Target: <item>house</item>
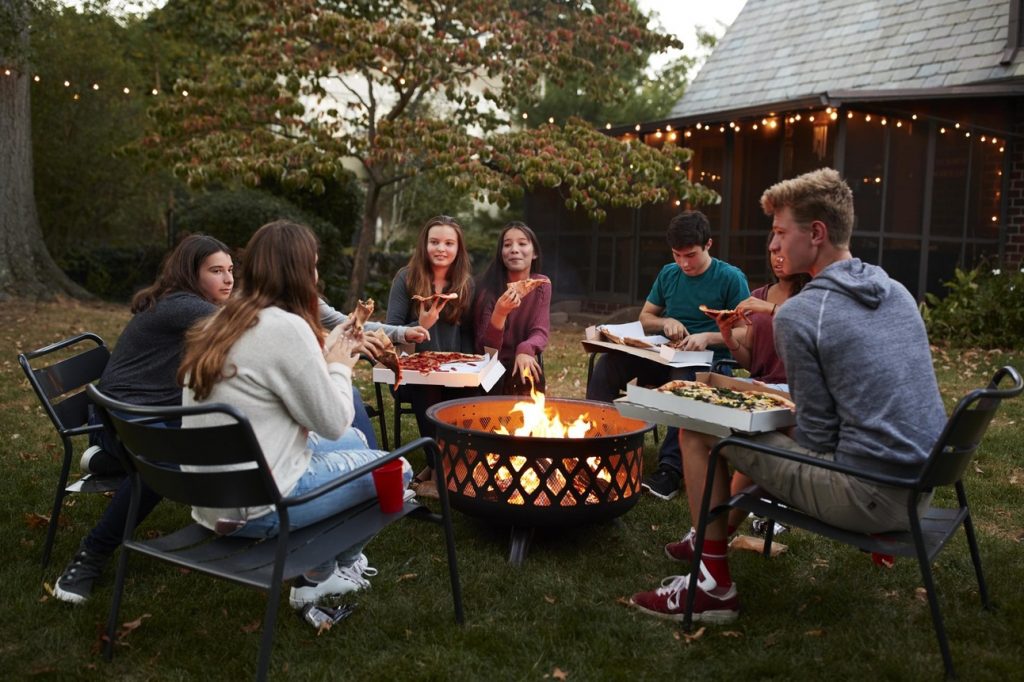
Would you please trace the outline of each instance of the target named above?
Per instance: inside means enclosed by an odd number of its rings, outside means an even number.
[[[852,247],[853,255],[882,266],[920,299],[927,292],[940,293],[956,267],[972,267],[975,263],[1020,267],[1024,251],[1024,61],[1024,0],[861,0],[749,0],[668,119],[609,129],[620,138],[639,137],[649,144],[679,143],[695,151],[688,170],[690,179],[715,189],[723,199],[719,205],[704,207],[714,229],[713,254],[744,269],[754,286],[769,280],[765,241],[771,224],[758,205],[762,191],[776,182],[826,165],[838,169],[854,191],[856,218]],[[554,195],[530,195],[526,215],[539,234],[557,295],[613,304],[637,303],[645,297],[658,269],[670,258],[662,235],[678,203],[612,212],[601,225],[565,210]]]

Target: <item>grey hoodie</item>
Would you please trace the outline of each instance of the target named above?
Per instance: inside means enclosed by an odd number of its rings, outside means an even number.
[[[878,468],[879,460],[905,468],[923,462],[944,427],[946,416],[937,385],[925,328],[914,300],[905,287],[889,277],[883,269],[852,258],[828,265],[802,291],[779,308],[773,325],[777,352],[784,362],[791,392],[797,407],[796,441],[801,445],[819,452],[834,452],[836,461]]]

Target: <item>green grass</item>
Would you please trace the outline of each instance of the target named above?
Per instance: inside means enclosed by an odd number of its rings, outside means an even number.
[[[708,628],[691,640],[678,626],[635,613],[623,603],[633,591],[655,587],[664,576],[685,570],[664,558],[661,547],[690,525],[681,498],[667,504],[644,496],[632,511],[614,522],[538,534],[521,569],[508,567],[508,532],[456,514],[456,536],[467,618],[465,627],[454,626],[442,539],[436,527],[411,521],[388,528],[366,550],[380,573],[350,618],[320,636],[281,605],[271,672],[278,679],[469,679],[514,680],[573,679],[762,679],[939,678],[943,670],[926,603],[919,595],[917,563],[903,559],[891,570],[876,568],[865,554],[798,531],[780,536],[789,552],[771,561],[749,553],[732,554],[732,571],[741,591],[744,613],[733,626]],[[142,619],[107,665],[99,655],[99,637],[108,608],[114,571],[106,573],[89,604],[76,609],[48,598],[43,582],[52,582],[106,504],[101,496],[73,496],[68,500],[51,567],[41,576],[38,561],[46,529],[35,520],[49,513],[60,453],[59,443],[18,368],[16,353],[89,329],[113,343],[129,315],[121,306],[8,302],[0,304],[0,449],[3,505],[2,544],[8,559],[0,565],[3,613],[0,622],[0,668],[7,679],[247,679],[254,671],[265,598],[261,593],[134,557],[121,615],[124,623]],[[991,593],[998,609],[981,611],[965,542],[958,536],[936,564],[936,578],[956,664],[962,679],[1014,679],[1024,668],[1024,546],[1024,455],[1021,445],[1024,399],[1005,404],[966,479]],[[936,367],[948,406],[969,389],[980,385],[1003,363],[1024,367],[1021,352],[946,351],[936,350]],[[587,363],[578,343],[582,331],[558,329],[545,356],[550,396],[582,397]],[[185,509],[163,503],[144,526],[154,533],[168,530],[188,519]],[[413,419],[407,419],[404,437],[414,438]],[[361,383],[368,400],[373,388]]]

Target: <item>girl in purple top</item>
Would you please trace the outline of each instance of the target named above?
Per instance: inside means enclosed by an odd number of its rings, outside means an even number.
[[[478,293],[475,305],[475,343],[477,352],[483,352],[485,347],[499,349],[499,358],[506,370],[503,383],[492,392],[506,394],[529,394],[530,388],[529,375],[538,391],[543,391],[545,384],[542,367],[539,358],[548,343],[551,290],[550,280],[540,273],[542,264],[540,245],[534,231],[522,222],[514,221],[504,227],[499,238],[495,256],[478,281]],[[506,287],[508,283],[532,278],[544,280],[547,284],[539,286],[525,297]]]

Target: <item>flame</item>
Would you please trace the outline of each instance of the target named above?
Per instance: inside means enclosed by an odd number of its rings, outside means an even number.
[[[557,410],[546,408],[544,394],[536,390],[532,377],[528,371],[525,375],[530,384],[530,401],[523,400],[515,403],[510,413],[522,413],[523,425],[510,434],[504,426],[499,426],[494,432],[503,435],[583,439],[594,426],[588,419],[588,413],[584,413],[568,426],[563,423]]]

